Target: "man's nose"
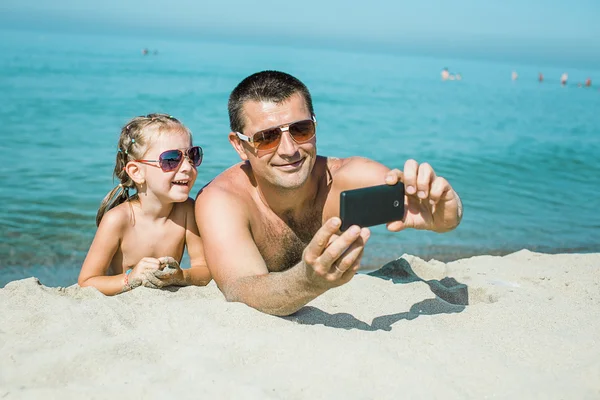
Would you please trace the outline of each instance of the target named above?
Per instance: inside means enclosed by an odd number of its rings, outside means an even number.
[[[285,156],[293,156],[297,151],[298,147],[296,142],[294,141],[289,132],[289,128],[285,129],[282,129],[282,134],[280,143],[277,150],[278,154]]]

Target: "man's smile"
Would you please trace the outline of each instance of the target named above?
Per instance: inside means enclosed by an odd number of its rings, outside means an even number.
[[[286,162],[275,164],[273,164],[273,166],[279,169],[288,170],[295,170],[300,168],[303,164],[306,158],[302,158],[298,160],[293,162]]]

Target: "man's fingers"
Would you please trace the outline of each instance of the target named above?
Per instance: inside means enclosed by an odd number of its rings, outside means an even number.
[[[324,271],[323,272],[329,271],[331,267],[342,254],[360,237],[361,228],[355,225],[354,225],[348,229],[337,239],[328,246],[318,258],[318,264],[323,267]]]
[[[370,230],[367,228],[361,228],[355,225],[344,232],[338,235],[338,233],[329,233],[321,237],[329,237],[328,245],[320,254],[307,256],[306,249],[303,257],[303,261],[307,270],[312,277],[320,284],[327,287],[334,287],[348,282],[352,277],[358,268],[364,247],[370,236]],[[322,243],[310,243],[314,245],[313,250],[321,247]],[[311,261],[310,257],[315,257]]]
[[[403,181],[405,185],[406,190],[406,194],[413,195],[417,193],[417,181],[418,165],[417,161],[411,159],[406,161],[404,166],[403,173]]]
[[[416,160],[410,159],[405,162],[403,171],[396,169],[390,170],[385,177],[386,184],[393,185],[400,181],[404,183],[405,189],[407,195],[416,195],[421,199],[426,199],[429,197],[432,184],[437,179],[435,172],[429,163],[418,164]]]
[[[440,177],[436,177],[431,186],[430,194],[429,196],[431,204],[436,204],[442,199],[446,199],[445,197],[451,188],[450,184],[448,182],[445,178]]]
[[[364,246],[354,261],[350,268],[348,268],[340,278],[341,284],[346,283],[351,280],[353,276],[354,276],[360,267],[360,263],[364,254]]]
[[[341,226],[341,220],[337,217],[333,217],[328,220],[317,232],[306,248],[304,255],[304,261],[312,265],[330,243],[330,238],[339,231],[339,227]]]
[[[418,168],[418,172],[416,184],[417,184],[417,196],[421,199],[426,199],[429,195],[431,185],[435,178],[435,174],[432,167],[427,163],[421,163]]]
[[[360,267],[360,265],[362,258],[364,254],[364,246],[363,246],[357,257],[355,259],[352,265],[340,276],[338,280],[339,284],[344,284],[350,281],[354,276],[357,272]]]
[[[395,221],[386,224],[387,229],[392,232],[397,232],[403,230],[407,228],[407,226],[404,221]]]
[[[349,246],[345,252],[338,257],[337,261],[333,263],[333,268],[329,271],[339,278],[343,275],[350,269],[352,269],[356,262],[361,256],[364,250],[364,247],[370,236],[370,230],[367,228],[361,228],[359,237]]]
[[[337,234],[333,234],[329,239],[327,246],[328,246],[333,242],[339,238],[339,235]]]
[[[403,181],[403,172],[398,169],[394,169],[387,172],[385,179],[385,183],[389,185],[394,185],[398,183],[399,182]]]

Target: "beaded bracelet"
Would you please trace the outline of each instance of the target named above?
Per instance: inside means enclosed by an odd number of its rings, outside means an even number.
[[[124,290],[122,291],[131,290],[132,290],[132,288],[129,284],[128,276],[132,271],[132,269],[128,269],[125,273],[124,280]]]

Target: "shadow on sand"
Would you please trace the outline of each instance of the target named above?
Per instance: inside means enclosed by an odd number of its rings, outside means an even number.
[[[441,280],[425,280],[419,277],[413,270],[409,262],[401,258],[388,263],[381,268],[367,275],[386,280],[390,280],[395,284],[405,284],[415,282],[425,282],[437,297],[433,299],[427,299],[414,304],[409,311],[388,315],[384,315],[374,318],[371,324],[362,321],[347,313],[330,314],[312,306],[305,306],[293,315],[284,318],[297,323],[311,325],[324,325],[329,327],[345,329],[357,329],[367,331],[375,331],[380,330],[391,331],[393,324],[401,320],[412,320],[422,315],[449,314],[462,312],[468,304],[468,286],[458,282],[453,278],[447,277]]]

